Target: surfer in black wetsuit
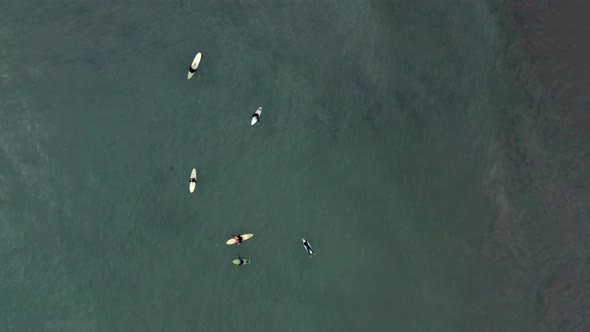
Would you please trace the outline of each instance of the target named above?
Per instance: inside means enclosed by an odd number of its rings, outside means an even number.
[[[242,242],[242,237],[239,235],[234,236],[233,238],[236,242],[237,246],[238,245]]]
[[[236,265],[240,266],[238,265],[243,265],[245,263],[244,260],[239,257],[238,256],[239,264]]]
[[[251,123],[251,125],[254,125],[258,123],[260,119],[261,111],[262,113],[262,109],[260,106],[252,116]]]
[[[189,183],[194,183],[192,182],[196,183],[197,182],[195,178],[190,178]]]
[[[306,239],[302,239],[303,245],[307,252],[308,252],[309,256],[315,255],[315,253],[308,241]]]

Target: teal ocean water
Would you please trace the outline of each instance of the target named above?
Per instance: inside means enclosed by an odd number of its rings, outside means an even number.
[[[482,251],[482,238],[497,215],[485,184],[501,123],[496,112],[520,102],[503,57],[506,43],[501,12],[492,1],[219,1],[45,2],[30,0],[3,4],[0,13],[0,170],[0,326],[6,331],[525,331],[535,321],[534,300],[528,292],[499,290],[497,284],[508,277]],[[186,80],[186,71],[196,52],[204,53],[201,65],[193,80]],[[254,233],[255,237],[239,247],[224,244],[233,233]],[[193,166],[199,170],[198,190],[188,193],[188,177]],[[250,127],[250,116],[260,105],[264,109],[259,126]],[[302,236],[311,242],[318,254],[310,259],[301,245]],[[235,267],[231,262],[239,255],[252,260],[251,266]]]

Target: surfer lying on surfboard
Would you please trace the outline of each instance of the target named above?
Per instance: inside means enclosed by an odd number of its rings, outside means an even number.
[[[196,178],[190,178],[189,181],[189,183],[194,183],[192,182],[196,183],[196,181],[197,183]]]
[[[243,240],[241,236],[240,235],[236,235],[232,238],[236,241],[235,244],[239,245],[242,241]]]
[[[309,255],[310,256],[315,255],[315,253],[313,249],[309,243],[305,238],[302,238],[303,245]]]
[[[259,122],[262,110],[262,107],[259,107],[256,111],[252,116],[251,123],[252,126]]]
[[[250,260],[246,259],[242,259],[242,258],[238,256],[238,258],[233,261],[234,264],[240,266],[240,265],[249,264],[250,262]]]

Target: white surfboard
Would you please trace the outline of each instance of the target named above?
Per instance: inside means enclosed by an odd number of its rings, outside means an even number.
[[[252,116],[251,123],[252,126],[258,123],[260,117],[262,112],[262,107],[259,107],[256,111]]]
[[[196,187],[197,176],[197,172],[196,169],[193,169],[191,173],[191,175],[189,181],[189,190],[192,194],[193,193]],[[190,181],[193,179],[195,179],[195,181]]]
[[[191,65],[190,65],[187,77],[187,79],[191,79],[194,74],[196,71],[199,65],[201,60],[202,55],[199,51],[199,53],[197,53]]]

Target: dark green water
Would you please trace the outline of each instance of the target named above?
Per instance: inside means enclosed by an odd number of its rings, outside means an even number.
[[[291,1],[95,2],[31,1],[5,3],[1,12],[0,173],[0,324],[5,331],[425,331],[523,331],[534,318],[528,294],[513,302],[494,295],[501,272],[480,253],[482,235],[496,216],[483,185],[499,127],[496,112],[518,102],[504,73],[502,19],[483,1]],[[197,50],[204,54],[199,73],[187,82],[186,70]],[[223,244],[232,234],[253,232],[256,236],[239,247]],[[187,181],[192,167],[199,168],[198,192],[189,195]],[[249,126],[250,116],[259,105],[264,109],[259,127]],[[310,259],[301,245],[302,236],[310,240],[318,254]],[[230,262],[239,254],[253,264],[238,268]]]

